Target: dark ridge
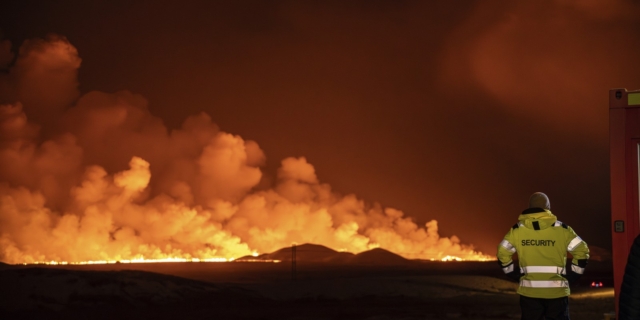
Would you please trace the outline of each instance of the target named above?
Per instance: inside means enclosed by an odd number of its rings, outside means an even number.
[[[384,249],[378,248],[363,252],[356,255],[348,252],[339,252],[325,246],[314,244],[304,244],[296,246],[296,261],[302,262],[352,264],[389,265],[405,265],[413,262],[396,254]],[[235,260],[239,262],[254,260],[278,260],[287,262],[292,260],[292,247],[286,247],[271,253],[262,254],[258,256],[245,256]]]
[[[339,252],[322,245],[312,244],[304,244],[296,246],[296,261],[303,262],[343,263],[348,263],[354,256],[354,254],[347,252]],[[292,261],[292,247],[285,247],[274,252],[260,255],[256,257],[251,256],[247,256],[236,259],[236,261],[259,260],[269,260]]]
[[[296,246],[296,260],[303,262],[346,262],[349,258],[353,257],[353,253],[343,252],[339,252],[325,246],[314,244],[304,244]],[[286,247],[270,254],[270,259],[275,259],[285,261],[291,261],[292,255],[292,247]]]
[[[361,264],[384,265],[403,265],[411,263],[412,261],[404,258],[396,254],[384,249],[380,248],[376,248],[371,250],[359,253],[360,254],[355,255],[351,261],[353,263]]]

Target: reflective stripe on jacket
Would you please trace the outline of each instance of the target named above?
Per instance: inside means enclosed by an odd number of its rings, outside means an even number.
[[[513,226],[498,246],[497,256],[505,273],[513,272],[513,264],[512,257],[514,253],[518,254],[519,265],[522,275],[519,283],[518,294],[529,297],[538,298],[558,298],[570,295],[569,284],[565,276],[569,270],[565,270],[567,254],[569,251],[573,256],[571,271],[580,274],[584,274],[584,268],[578,265],[578,260],[589,259],[589,250],[586,243],[568,226],[557,220],[556,216],[548,210],[537,208],[531,208],[524,211],[520,216],[517,224]]]

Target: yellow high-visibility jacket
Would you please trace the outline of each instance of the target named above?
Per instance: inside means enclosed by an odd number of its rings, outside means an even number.
[[[506,235],[498,247],[497,257],[505,274],[511,274],[520,275],[518,294],[529,297],[538,298],[558,298],[568,296],[570,292],[568,274],[579,276],[583,274],[589,257],[589,250],[587,244],[574,232],[572,228],[559,221],[549,210],[538,208],[531,208],[526,210],[519,216],[518,221]],[[567,252],[571,253],[573,257],[570,270],[565,270],[567,256]],[[515,252],[518,256],[519,270],[515,269],[512,257]]]

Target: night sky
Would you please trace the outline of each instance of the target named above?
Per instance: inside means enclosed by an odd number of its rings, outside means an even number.
[[[111,1],[4,1],[0,8],[0,31],[15,53],[25,40],[55,34],[66,37],[82,60],[78,76],[81,94],[95,90],[110,93],[125,89],[147,98],[150,112],[163,119],[168,128],[177,128],[190,115],[205,111],[222,130],[257,142],[267,158],[259,188],[273,184],[280,161],[287,157],[305,157],[315,168],[319,179],[341,194],[353,193],[364,200],[399,209],[421,225],[435,218],[442,236],[454,235],[488,254],[494,254],[496,246],[528,204],[528,195],[539,190],[549,195],[552,211],[592,246],[611,247],[608,134],[608,89],[616,88],[640,89],[640,2],[636,1],[368,1]]]

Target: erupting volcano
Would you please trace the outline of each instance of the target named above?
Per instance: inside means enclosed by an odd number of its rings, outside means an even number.
[[[357,253],[379,247],[411,259],[485,260],[490,258],[454,237],[440,237],[435,219],[421,227],[399,210],[364,201],[351,194],[344,196],[334,192],[328,184],[319,182],[313,166],[303,157],[283,159],[273,184],[262,177],[265,155],[257,143],[220,130],[207,114],[201,113],[187,118],[179,129],[168,130],[161,119],[151,114],[144,97],[128,92],[105,93],[91,92],[80,96],[77,79],[80,62],[76,49],[63,37],[28,40],[21,46],[17,58],[11,60],[10,45],[5,41],[0,48],[0,61],[9,72],[0,76],[0,250],[0,261],[11,263],[106,261],[142,261],[152,259],[164,259],[182,261],[221,260],[274,251],[295,243],[317,243],[336,250]]]

